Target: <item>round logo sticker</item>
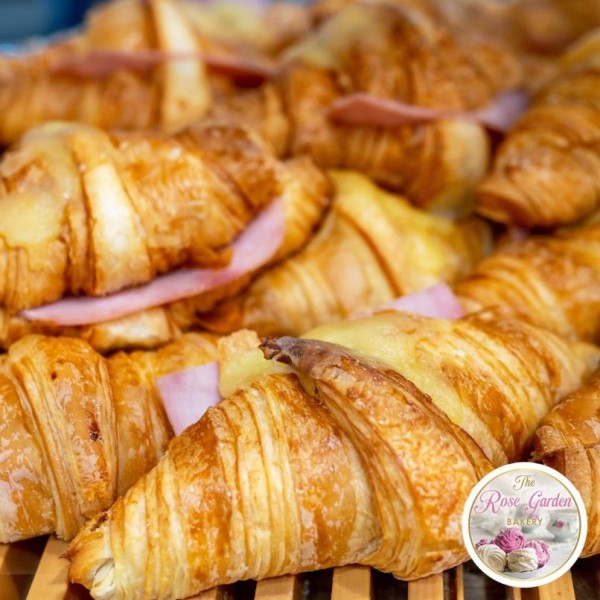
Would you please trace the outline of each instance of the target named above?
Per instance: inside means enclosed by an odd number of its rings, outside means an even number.
[[[581,553],[587,533],[587,518],[581,496],[571,482],[559,472],[543,465],[522,462],[503,466],[486,475],[473,489],[466,502],[462,520],[463,534],[465,545],[474,563],[491,578],[503,584],[514,587],[531,587],[544,585],[560,577],[570,569]]]

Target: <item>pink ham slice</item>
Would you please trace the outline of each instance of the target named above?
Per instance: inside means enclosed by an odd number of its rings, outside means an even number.
[[[430,287],[401,297],[370,310],[357,312],[352,318],[366,317],[381,311],[392,310],[411,313],[423,316],[437,318],[455,319],[463,317],[465,313],[457,297],[449,286],[443,283],[440,283]]]
[[[66,298],[57,302],[36,308],[22,311],[21,316],[29,320],[46,322],[64,326],[88,325],[112,320],[154,307],[202,294],[225,285],[263,266],[275,255],[284,238],[284,210],[281,200],[275,200],[256,217],[232,244],[233,258],[226,267],[219,269],[183,269],[157,277],[148,284],[103,297],[82,297]]]
[[[400,101],[380,98],[366,93],[353,93],[334,102],[329,109],[328,114],[331,119],[337,122],[343,123],[384,127],[395,127],[406,124],[433,121],[441,119],[461,119],[479,122],[487,128],[502,133],[508,131],[528,107],[528,97],[523,91],[510,91],[497,96],[493,103],[482,109],[471,111],[454,111],[431,108],[408,104]]]
[[[219,403],[222,399],[219,390],[219,366],[217,362],[211,362],[203,365],[175,372],[157,379],[156,383],[168,418],[174,431],[175,435],[179,435],[183,430],[200,419],[209,408]]]
[[[275,72],[275,67],[265,59],[255,61],[231,55],[188,52],[168,52],[153,50],[140,51],[94,50],[83,55],[66,58],[58,62],[51,67],[52,72],[63,75],[94,78],[104,78],[119,70],[125,70],[143,73],[147,72],[156,66],[167,61],[182,60],[203,60],[205,64],[211,71],[241,82],[258,84],[272,77]]]

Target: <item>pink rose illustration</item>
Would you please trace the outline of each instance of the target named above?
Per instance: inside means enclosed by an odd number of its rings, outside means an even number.
[[[542,567],[549,561],[550,555],[550,547],[545,541],[541,540],[531,540],[526,543],[524,547],[527,548],[533,548],[536,552],[538,563],[538,568]]]
[[[553,523],[553,526],[560,528],[564,527],[565,523],[565,522],[561,520],[558,520]]]
[[[494,543],[507,553],[523,548],[525,546],[526,540],[521,530],[517,527],[508,527],[499,532],[494,540]]]

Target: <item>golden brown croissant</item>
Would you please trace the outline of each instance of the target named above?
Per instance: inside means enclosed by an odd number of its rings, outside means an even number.
[[[464,501],[476,481],[495,466],[521,457],[539,421],[562,395],[576,387],[599,359],[597,348],[571,344],[558,337],[518,321],[491,322],[475,318],[455,321],[433,320],[395,313],[314,330],[309,336],[346,344],[361,354],[353,355],[337,345],[309,339],[284,338],[265,344],[267,354],[290,364],[301,373],[307,392],[292,374],[266,374],[207,412],[203,418],[172,441],[163,459],[106,512],[89,521],[68,549],[71,579],[86,586],[95,598],[179,599],[219,584],[359,562],[413,579],[457,564],[466,558],[461,536],[460,515]]]
[[[198,315],[197,322],[208,330],[228,333],[245,327],[254,330],[260,335],[298,335],[318,325],[340,321],[361,310],[375,307],[402,295],[416,291],[442,281],[452,283],[465,276],[476,263],[486,255],[491,247],[491,232],[483,221],[471,218],[457,223],[424,212],[412,207],[401,198],[385,192],[357,172],[330,172],[336,192],[331,210],[318,232],[303,250],[260,276],[242,293],[218,305],[210,313]]]
[[[449,118],[389,127],[334,122],[329,116],[329,109],[334,102],[352,93],[366,93],[378,100],[399,100],[409,105],[449,111],[461,111],[485,107],[501,91],[518,86],[521,76],[520,69],[510,56],[492,47],[466,48],[423,14],[398,7],[351,5],[336,13],[322,24],[319,29],[285,54],[285,68],[274,81],[246,94],[228,99],[214,107],[214,114],[252,123],[283,154],[309,154],[321,167],[356,169],[397,190],[419,205],[440,209],[466,209],[465,203],[474,186],[484,175],[488,165],[489,139],[482,125],[470,120]]]
[[[215,171],[231,189],[232,198],[242,201],[239,211],[246,212],[247,198],[268,200],[269,196],[279,194],[283,210],[282,239],[269,263],[275,263],[300,248],[309,239],[329,204],[332,187],[325,176],[306,157],[289,160],[283,165],[276,162],[246,131],[230,127],[200,126],[176,137],[183,148],[199,146],[208,168]],[[59,325],[44,321],[32,321],[11,311],[0,309],[0,346],[6,348],[27,333],[42,333],[52,335],[65,335],[84,338],[96,349],[102,352],[126,348],[154,348],[171,340],[183,331],[187,331],[197,323],[196,314],[210,310],[218,300],[234,295],[249,282],[253,272],[238,275],[230,282],[196,296],[118,317],[87,325]],[[161,192],[173,194],[172,204],[180,196],[184,211],[188,202],[191,210],[197,207],[195,183],[205,173],[190,170],[188,181],[185,171],[178,176],[177,169],[170,180],[162,180],[168,175],[169,161],[159,169],[152,169],[155,156],[139,170],[151,173],[141,181],[151,209],[155,206],[156,223],[152,230],[163,237],[157,240],[174,244],[188,242],[199,247],[219,232],[211,229],[212,218],[217,218],[224,230],[235,228],[237,219],[230,223],[218,215],[220,197],[215,197],[215,209],[208,219],[198,219],[188,210],[191,226],[186,229],[186,212],[181,219],[174,218],[172,232],[166,232],[164,222],[174,208],[166,206]],[[21,226],[25,217],[21,214],[6,222],[6,228]],[[45,214],[41,212],[30,217],[39,219],[39,228],[46,227]],[[204,228],[210,236],[191,236],[195,226],[199,234]],[[107,215],[108,232],[114,235],[115,229]],[[90,276],[82,259],[81,270],[83,275]],[[87,221],[76,234],[83,235]],[[205,213],[206,208],[203,203],[197,208]],[[43,258],[43,253],[37,252],[34,257]],[[98,261],[101,265],[104,255],[98,255]],[[75,271],[75,266],[70,266],[67,273]],[[218,169],[217,165],[223,165],[228,170]],[[67,180],[58,178],[57,185]],[[267,242],[261,238],[256,244]]]
[[[85,125],[49,124],[27,134],[20,145],[5,155],[0,167],[0,302],[12,312],[55,300],[67,294],[103,295],[149,281],[157,275],[183,265],[213,267],[228,263],[227,246],[259,211],[277,197],[305,189],[289,176],[298,170],[278,162],[259,138],[241,127],[215,124],[198,127],[172,138],[145,133],[108,133]],[[323,191],[323,175],[305,163],[306,186],[313,184]]]
[[[600,224],[595,224],[548,236],[534,236],[502,246],[495,254],[479,263],[469,275],[456,286],[455,290],[466,310],[473,311],[492,308],[506,315],[514,315],[540,327],[544,327],[569,338],[598,342],[600,338]]]
[[[27,130],[46,121],[60,119],[84,122],[104,128],[146,128],[156,126],[165,131],[174,131],[190,124],[205,114],[211,103],[211,84],[204,63],[195,56],[186,60],[170,60],[142,71],[123,68],[114,69],[103,76],[90,77],[63,71],[62,66],[91,52],[146,54],[150,51],[156,53],[197,55],[205,49],[174,0],[152,0],[145,2],[134,0],[118,0],[101,6],[90,14],[83,32],[69,36],[32,55],[0,57],[0,145],[14,142]],[[96,58],[96,68],[102,58]]]
[[[578,221],[600,208],[600,68],[598,64],[600,46],[598,33],[567,53],[563,60],[565,66],[560,74],[537,97],[533,107],[522,117],[500,146],[495,157],[492,171],[479,187],[476,207],[479,213],[495,221],[525,227],[553,227]]]
[[[588,520],[588,532],[582,555],[587,556],[600,553],[600,372],[597,372],[587,384],[571,394],[546,417],[534,436],[534,451],[533,458],[563,473],[572,481],[579,491],[584,501]]]
[[[0,542],[4,543],[52,532],[65,539],[72,538],[86,520],[107,507],[156,463],[173,434],[155,384],[155,379],[168,373],[216,360],[216,340],[208,334],[189,334],[155,352],[118,353],[105,360],[81,339],[28,336],[16,343],[0,360],[0,436],[2,451],[0,475],[2,498],[0,505]]]
[[[174,133],[205,115],[212,102],[243,87],[257,85],[272,74],[275,65],[270,57],[295,40],[310,27],[308,12],[300,7],[270,7],[262,13],[238,6],[234,8],[213,3],[201,6],[197,2],[180,0],[113,0],[91,10],[81,31],[66,35],[35,52],[0,57],[0,146],[15,142],[30,128],[51,120],[79,121],[103,128],[145,129],[154,128]]]

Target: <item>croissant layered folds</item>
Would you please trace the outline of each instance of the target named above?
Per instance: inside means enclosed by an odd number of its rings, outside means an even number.
[[[513,58],[494,47],[464,47],[422,13],[397,6],[349,5],[325,20],[314,33],[286,51],[282,73],[271,83],[247,94],[225,100],[214,108],[215,114],[241,119],[254,125],[283,155],[307,153],[322,167],[356,169],[404,193],[418,205],[440,209],[465,210],[465,198],[484,175],[488,165],[489,139],[482,125],[470,120],[446,119],[388,127],[368,126],[334,122],[329,116],[329,109],[334,102],[351,93],[365,93],[380,99],[395,99],[411,105],[453,111],[481,108],[492,102],[498,92],[517,86],[522,75]]]
[[[0,486],[2,497],[0,504],[0,543],[8,542],[54,532],[61,538],[70,539],[88,519],[111,504],[157,462],[173,433],[162,405],[155,382],[161,375],[216,360],[216,338],[206,334],[189,334],[155,352],[118,353],[105,360],[81,339],[27,336],[12,346],[0,361],[0,439],[3,450]]]
[[[570,479],[579,491],[583,499],[588,519],[588,534],[581,556],[587,556],[600,553],[600,372],[596,372],[587,384],[571,394],[546,417],[534,436],[534,459],[562,472]]]
[[[258,138],[239,128],[208,126],[192,138],[165,138],[148,134],[110,134],[84,125],[50,124],[30,132],[18,147],[5,155],[0,168],[1,256],[0,300],[9,310],[16,311],[56,300],[67,294],[103,295],[149,281],[158,274],[186,263],[214,267],[227,261],[221,252],[258,211],[283,191],[276,173],[280,166]],[[240,162],[235,154],[240,146],[247,148],[247,163]]]
[[[600,224],[593,224],[580,228],[545,236],[537,235],[502,246],[493,255],[477,264],[472,273],[457,284],[455,290],[466,310],[471,311],[494,309],[506,315],[512,315],[570,338],[596,342],[600,341]]]
[[[211,102],[211,84],[204,63],[196,57],[204,48],[174,0],[152,0],[145,2],[134,0],[120,0],[106,4],[92,12],[83,31],[57,42],[32,55],[0,57],[0,144],[12,143],[30,128],[46,121],[58,119],[81,121],[104,128],[145,128],[157,126],[166,131],[176,131],[206,114]],[[161,66],[144,70],[116,69],[102,77],[87,77],[62,71],[61,67],[74,58],[99,50],[108,53],[143,53],[148,51],[189,55],[186,60],[169,60]]]
[[[173,133],[190,125],[204,116],[213,102],[240,89],[258,85],[274,72],[276,55],[304,34],[312,26],[309,11],[302,6],[277,3],[262,10],[231,3],[199,3],[192,0],[113,0],[91,8],[80,31],[65,33],[57,40],[33,52],[24,52],[17,56],[0,56],[0,146],[15,142],[30,128],[51,120],[79,121],[104,128],[146,129],[154,128]]]
[[[172,137],[142,133],[109,133],[83,125],[53,123],[31,131],[19,145],[5,155],[0,167],[0,298],[6,310],[2,324],[4,345],[30,330],[49,331],[43,326],[31,326],[16,314],[21,310],[57,300],[66,295],[100,296],[148,282],[159,274],[183,266],[220,268],[229,262],[229,245],[262,208],[278,197],[284,202],[284,239],[273,260],[278,260],[305,243],[329,202],[330,187],[324,175],[306,158],[279,163],[260,139],[239,126],[206,124]],[[137,321],[138,326],[174,327],[155,314]],[[229,293],[226,285],[208,295],[213,301]],[[126,328],[115,325],[122,337]],[[136,321],[128,320],[134,330]]]
[[[85,125],[51,124],[30,132],[18,147],[7,153],[0,167],[0,295],[6,310],[0,310],[0,344],[5,348],[28,332],[82,336],[101,352],[126,347],[154,347],[169,340],[192,325],[195,313],[208,310],[220,299],[233,294],[247,284],[252,274],[240,275],[234,281],[193,298],[88,326],[60,326],[40,321],[28,321],[16,311],[68,295],[101,295],[143,282],[162,272],[180,266],[225,266],[229,260],[228,244],[264,206],[280,197],[283,209],[283,239],[270,262],[281,260],[307,242],[332,198],[329,180],[305,157],[278,163],[259,138],[242,127],[205,123],[173,137],[136,133],[109,134]]]
[[[518,321],[472,318],[454,321],[435,320],[398,313],[389,313],[313,331],[307,337],[345,344],[356,352],[316,339],[283,338],[264,343],[266,355],[292,365],[302,376],[304,389],[293,374],[266,374],[230,396],[172,441],[162,460],[107,511],[89,522],[68,548],[72,580],[86,585],[95,598],[181,598],[222,583],[360,562],[409,579],[441,571],[467,558],[461,539],[460,515],[464,501],[476,481],[493,467],[521,457],[541,419],[558,399],[575,388],[598,362],[598,349],[567,341]]]
[[[383,191],[357,172],[330,172],[336,192],[331,210],[317,234],[302,251],[261,275],[242,293],[218,305],[210,313],[198,315],[197,321],[204,327],[220,333],[229,333],[242,328],[249,328],[261,335],[298,335],[320,324],[340,321],[361,310],[371,308],[442,281],[452,283],[465,276],[476,263],[488,253],[492,243],[490,230],[482,221],[471,218],[455,223],[450,220],[428,214],[412,207],[401,198]]]
[[[500,146],[495,156],[492,171],[478,188],[477,210],[483,215],[495,221],[523,227],[539,227],[550,228],[578,221],[600,208],[600,68],[597,61],[600,56],[600,33],[595,33],[566,54],[561,74],[540,93],[533,106],[520,120]]]

